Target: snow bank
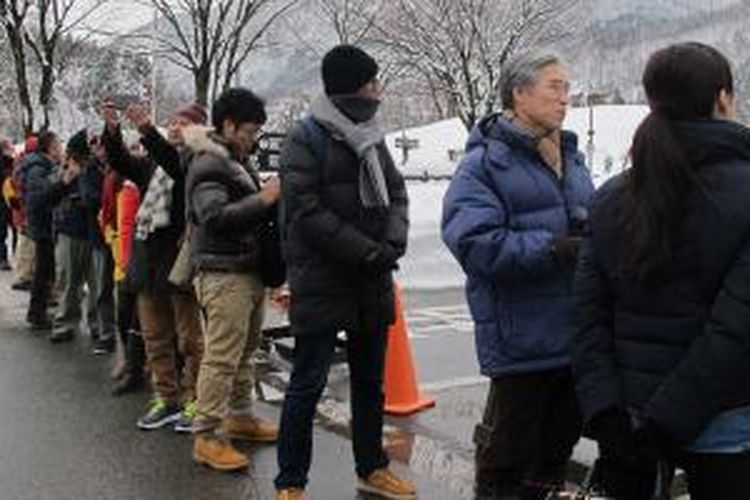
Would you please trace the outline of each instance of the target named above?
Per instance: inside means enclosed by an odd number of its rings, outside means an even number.
[[[463,286],[464,278],[462,271],[440,240],[440,223],[443,196],[448,186],[448,181],[417,182],[408,182],[411,224],[409,249],[401,264],[399,278],[404,288],[439,289]],[[597,186],[623,169],[634,131],[649,109],[644,106],[599,106],[594,108],[594,166],[592,176]],[[406,138],[419,140],[420,147],[409,152],[409,161],[401,167],[404,174],[422,174],[425,170],[434,175],[451,174],[455,169],[458,161],[449,159],[448,150],[462,151],[468,134],[459,119],[452,119],[406,131]],[[579,135],[579,148],[585,153],[587,149],[589,122],[589,108],[576,108],[569,111],[565,126]],[[387,142],[398,164],[401,159],[400,150],[394,148],[395,139],[402,136],[401,131],[387,136]]]

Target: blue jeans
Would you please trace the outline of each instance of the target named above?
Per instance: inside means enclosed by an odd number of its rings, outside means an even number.
[[[275,488],[305,487],[311,462],[313,421],[316,407],[326,383],[337,337],[336,331],[305,333],[296,337],[293,370],[283,405],[278,445],[278,459],[279,473],[275,480]],[[352,439],[357,475],[364,478],[374,471],[388,465],[388,459],[382,447],[383,408],[384,404],[383,377],[387,339],[387,327],[375,331],[347,332],[347,356],[350,369],[351,387]]]

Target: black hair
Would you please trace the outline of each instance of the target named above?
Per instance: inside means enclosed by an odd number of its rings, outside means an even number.
[[[213,128],[220,134],[222,131],[224,120],[229,120],[233,122],[238,126],[244,123],[249,123],[264,124],[267,119],[264,101],[251,91],[245,88],[238,87],[229,89],[226,91],[214,102],[211,115]]]
[[[53,144],[58,138],[57,134],[51,131],[43,131],[38,134],[37,139],[36,153],[49,153]]]
[[[701,188],[696,172],[673,128],[674,120],[699,120],[712,118],[717,100],[721,92],[734,93],[730,62],[713,47],[694,42],[673,45],[652,54],[646,66],[642,80],[651,111],[636,130],[631,149],[632,168],[627,175],[627,188],[624,198],[619,222],[623,237],[623,248],[619,258],[621,271],[629,278],[643,281],[657,279],[670,269],[673,260],[675,240],[685,216],[686,200]]]

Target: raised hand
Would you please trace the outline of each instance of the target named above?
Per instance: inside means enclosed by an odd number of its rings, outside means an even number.
[[[113,132],[119,127],[120,121],[119,113],[111,101],[105,101],[102,105],[100,110],[100,114],[105,123],[105,126],[109,132]]]
[[[151,111],[148,105],[145,103],[138,102],[129,105],[124,113],[126,117],[138,130],[151,126]]]

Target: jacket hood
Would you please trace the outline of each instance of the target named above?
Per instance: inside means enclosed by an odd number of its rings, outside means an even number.
[[[230,148],[215,133],[212,128],[199,125],[192,125],[184,128],[182,132],[185,143],[185,148],[191,153],[196,155],[201,154],[210,154],[231,160]]]
[[[709,119],[696,121],[677,121],[673,122],[675,132],[686,150],[687,156],[694,165],[704,165],[720,163],[735,160],[750,161],[750,129],[736,122],[730,121]]]
[[[21,168],[28,168],[33,165],[40,164],[47,166],[54,166],[54,162],[42,154],[37,152],[27,155],[24,159]]]
[[[535,151],[537,147],[537,139],[530,134],[503,117],[501,113],[494,113],[487,116],[475,125],[469,136],[466,149],[467,153],[477,147],[481,147],[489,142],[497,141],[506,144],[513,149],[520,148]],[[563,129],[561,136],[562,149],[565,154],[575,154],[578,149],[578,139],[575,133]]]

